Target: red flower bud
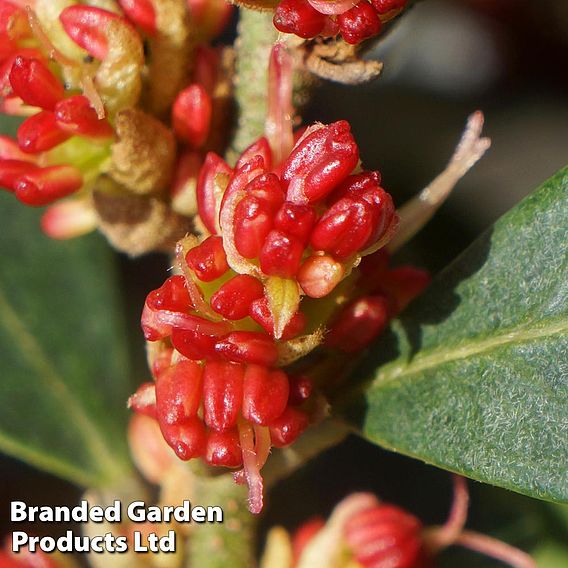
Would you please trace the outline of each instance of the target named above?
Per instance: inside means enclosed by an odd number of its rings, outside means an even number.
[[[330,331],[326,337],[326,345],[337,348],[347,353],[354,353],[364,348],[383,332],[389,320],[390,311],[390,303],[384,296],[371,296],[357,300],[344,309],[333,324]]]
[[[203,408],[204,420],[209,427],[217,431],[226,431],[236,426],[243,398],[243,380],[245,372],[243,365],[224,362],[208,361],[205,366],[204,373],[203,396]]]
[[[119,3],[122,9],[130,20],[140,27],[146,33],[151,36],[155,34],[157,30],[156,25],[156,14],[152,2],[149,0],[118,0]]]
[[[242,403],[242,414],[245,419],[258,425],[268,425],[275,421],[285,410],[289,394],[289,384],[287,375],[283,371],[277,370],[272,371],[263,366],[253,365],[248,365],[244,377],[244,387]]]
[[[270,424],[270,432],[273,445],[280,448],[285,447],[293,443],[309,425],[309,421],[307,415],[303,412],[295,408],[287,407],[279,417]]]
[[[191,417],[183,422],[172,425],[160,423],[160,428],[165,440],[175,452],[180,459],[186,461],[193,458],[202,456],[206,452],[207,436],[206,429],[202,421],[197,417]]]
[[[9,79],[14,93],[22,99],[28,105],[39,107],[46,110],[53,110],[57,102],[64,97],[64,89],[61,83],[40,59],[25,57],[18,55],[15,59],[10,71]]]
[[[314,209],[307,205],[299,205],[289,201],[286,201],[279,210],[276,215],[274,221],[274,228],[280,230],[287,234],[296,238],[305,245],[307,242],[316,219],[316,214]]]
[[[148,307],[153,310],[165,310],[181,312],[187,312],[192,308],[192,304],[185,282],[185,278],[180,275],[174,275],[166,280],[161,287],[149,293],[146,300]]]
[[[421,533],[423,527],[417,518],[397,507],[385,504],[380,505],[358,512],[347,520],[345,527],[345,539],[356,561],[366,568],[370,568],[381,565],[397,568],[425,568],[428,564],[424,554]]]
[[[268,235],[272,229],[273,221],[273,211],[271,206],[266,200],[250,195],[242,199],[238,204],[235,210],[234,223],[235,244],[238,251],[244,258],[257,258]]]
[[[263,297],[251,302],[249,309],[249,316],[260,325],[272,336],[274,331],[274,320],[268,304],[267,297]],[[303,313],[297,312],[286,326],[280,339],[284,341],[291,339],[301,333],[305,327],[306,323],[306,318]]]
[[[406,5],[408,0],[371,0],[372,5],[379,14],[385,14],[393,10],[398,10],[404,8]]]
[[[289,183],[287,200],[302,204],[314,202],[324,197],[328,194],[350,174],[357,164],[359,159],[358,148],[351,134],[349,124],[345,121],[339,121],[326,126],[321,126],[307,133],[296,145],[288,158],[284,163],[282,176],[283,180]]]
[[[24,120],[18,129],[17,134],[18,144],[23,151],[30,153],[37,153],[49,150],[62,143],[72,136],[59,128],[54,113],[50,111],[42,111]]]
[[[272,230],[267,236],[260,253],[260,265],[263,272],[268,275],[285,277],[286,278],[293,277],[298,271],[304,250],[304,247],[301,241],[292,236],[286,235],[283,231]]]
[[[272,211],[274,212],[284,203],[284,193],[279,179],[274,173],[270,173],[266,174],[262,174],[256,177],[246,185],[245,190],[249,196],[253,196],[267,203]]]
[[[349,10],[343,13],[338,15],[337,20],[343,39],[350,44],[357,44],[366,39],[373,37],[379,33],[382,26],[381,21],[376,11],[367,0],[363,0]]]
[[[201,402],[202,390],[202,368],[198,363],[188,360],[181,360],[161,374],[156,383],[156,406],[158,419],[161,424],[178,424],[197,414]]]
[[[364,199],[346,197],[337,202],[320,218],[311,235],[311,245],[313,249],[327,251],[340,260],[347,258],[363,248],[375,232],[373,209]]]
[[[185,258],[188,265],[195,273],[198,278],[205,282],[211,282],[226,273],[229,268],[221,237],[211,236],[204,241],[199,245],[189,250]]]
[[[302,265],[297,275],[297,280],[305,294],[313,298],[320,298],[329,294],[343,278],[345,272],[343,266],[329,255],[319,256],[315,255],[308,258]]]
[[[221,53],[219,49],[208,45],[198,45],[195,49],[195,58],[193,74],[193,78],[194,82],[203,86],[209,95],[212,95],[218,78],[218,73],[220,65]]]
[[[77,95],[62,100],[57,103],[54,110],[58,127],[67,133],[103,140],[111,138],[114,132],[111,126],[106,119],[99,119],[97,113],[87,98],[81,95]]]
[[[16,186],[16,182],[24,175],[39,169],[38,167],[28,161],[9,159],[0,159],[0,186],[10,191],[14,191]]]
[[[218,357],[214,349],[215,345],[218,340],[217,336],[208,335],[192,330],[186,330],[175,328],[171,329],[171,341],[173,346],[179,353],[192,360],[198,361],[206,359],[213,359]]]
[[[108,49],[108,40],[106,32],[108,24],[113,21],[121,21],[125,25],[129,25],[125,19],[114,13],[104,9],[85,5],[73,5],[64,9],[61,13],[59,17],[65,31],[74,42],[95,58],[102,61],[107,57]]]
[[[198,179],[196,191],[199,215],[204,224],[211,234],[217,234],[218,230],[218,212],[226,182],[221,187],[219,184],[224,177],[227,183],[232,171],[228,165],[215,153],[209,152],[206,157]]]
[[[224,432],[210,431],[207,436],[207,445],[205,453],[205,459],[208,464],[215,466],[222,466],[230,468],[234,468],[241,467],[243,462],[238,430],[235,428]]]
[[[202,85],[194,84],[189,86],[179,93],[176,98],[172,110],[172,123],[175,131],[178,137],[189,144],[192,148],[196,149],[202,146],[205,142],[209,133],[212,113],[212,101],[210,96]]]
[[[257,299],[263,297],[264,293],[264,288],[261,282],[257,279],[248,275],[237,275],[221,286],[218,291],[213,294],[210,301],[211,307],[225,318],[231,320],[238,320],[247,316],[249,312],[249,307],[252,302]]]
[[[260,156],[263,160],[266,170],[272,170],[272,152],[268,141],[265,137],[261,137],[247,148],[240,156],[236,164],[235,169],[239,169],[254,158],[256,156]]]
[[[276,364],[278,357],[278,350],[273,340],[268,336],[259,332],[235,331],[227,335],[217,342],[215,347],[215,351],[230,361],[262,365],[270,367]]]
[[[284,33],[291,33],[306,39],[312,38],[318,35],[323,29],[325,24],[326,16],[314,9],[307,0],[282,0],[278,5],[275,11],[273,21],[275,27],[280,31]]]
[[[289,405],[300,405],[308,399],[312,392],[313,387],[312,382],[308,377],[302,375],[290,378],[290,386]]]
[[[40,206],[49,204],[56,200],[71,194],[80,189],[83,184],[83,179],[81,173],[75,168],[71,166],[52,166],[45,168],[40,168],[25,174],[18,179],[15,184],[15,194],[18,199],[26,204],[34,206]]]

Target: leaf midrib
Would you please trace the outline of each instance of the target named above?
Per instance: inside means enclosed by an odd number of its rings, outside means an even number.
[[[467,344],[457,345],[450,349],[446,347],[423,351],[408,362],[388,364],[381,369],[373,382],[373,386],[378,386],[407,376],[414,375],[453,361],[462,360],[485,353],[500,347],[516,343],[522,343],[540,339],[564,332],[568,332],[568,319],[564,316],[547,320],[542,320],[537,324],[531,321],[530,328],[526,325],[513,329],[509,328],[496,335],[486,338],[475,337],[468,340]]]
[[[44,382],[52,394],[61,401],[64,409],[76,424],[77,430],[82,440],[101,476],[100,482],[104,482],[117,477],[124,473],[119,459],[110,452],[96,425],[85,411],[82,405],[68,387],[37,340],[10,304],[2,290],[0,288],[0,323],[12,337],[14,346],[19,350],[22,356],[35,370],[40,381]],[[33,452],[38,457],[44,453]],[[79,481],[75,475],[76,480],[83,484],[84,478]],[[66,471],[75,470],[73,466]]]

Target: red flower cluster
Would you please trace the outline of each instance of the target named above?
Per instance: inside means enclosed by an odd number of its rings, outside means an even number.
[[[182,460],[201,456],[208,464],[244,469],[236,477],[249,483],[251,510],[258,512],[262,505],[262,482],[259,471],[266,459],[271,445],[279,447],[292,443],[308,424],[311,384],[305,377],[292,377],[278,367],[289,364],[290,346],[313,334],[319,336],[311,348],[321,342],[320,321],[310,321],[300,308],[301,295],[316,299],[328,296],[364,255],[384,245],[394,233],[397,219],[392,199],[381,187],[378,172],[352,172],[358,168],[359,153],[348,124],[343,121],[328,125],[315,125],[305,131],[283,163],[274,163],[273,153],[265,137],[257,141],[242,154],[233,170],[217,154],[208,154],[198,182],[197,195],[200,218],[211,235],[200,243],[190,237],[178,243],[178,267],[184,274],[170,277],[162,287],[148,294],[141,323],[147,340],[151,342],[153,384],[144,385],[130,401],[133,409],[156,417],[166,440]]]
[[[20,126],[17,133],[17,144],[6,137],[2,137],[0,151],[0,185],[13,192],[20,201],[32,206],[45,205],[77,191],[83,184],[83,175],[80,169],[68,163],[57,163],[57,157],[47,153],[74,136],[80,136],[98,144],[104,144],[112,138],[113,130],[100,108],[95,109],[92,101],[65,86],[62,67],[51,63],[49,57],[55,53],[30,11],[30,19],[23,8],[4,0],[0,0],[0,59],[0,88],[3,99],[2,111],[8,114],[29,116]],[[102,28],[110,18],[128,24],[115,14],[93,8],[71,6],[61,13],[60,20],[67,34],[95,58],[104,59],[108,48],[100,31],[95,36],[93,30],[78,29],[76,22],[86,9],[96,16],[93,27]],[[60,61],[72,67],[78,64],[58,54]]]
[[[331,530],[338,530],[337,539],[343,543],[353,561],[362,568],[376,568],[382,566],[388,566],[394,568],[429,568],[432,564],[431,559],[426,549],[423,537],[423,526],[419,519],[395,505],[380,502],[371,494],[353,494],[338,505],[328,524],[335,525],[341,516],[345,516],[340,526],[334,526]],[[308,547],[323,531],[330,530],[322,520],[314,519],[301,526],[294,535],[293,543],[294,557],[296,566]]]
[[[313,38],[319,35],[330,37],[340,34],[348,44],[357,44],[379,34],[383,24],[397,15],[407,5],[407,0],[362,0],[354,5],[353,0],[281,0],[276,9],[274,16],[274,25],[281,32],[294,34],[305,39]]]

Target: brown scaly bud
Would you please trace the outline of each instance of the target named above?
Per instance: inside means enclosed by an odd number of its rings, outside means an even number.
[[[106,176],[101,176],[96,183],[96,187],[93,193],[93,200],[99,223],[100,230],[117,249],[135,257],[156,250],[171,250],[175,242],[192,229],[190,220],[173,212],[164,201],[154,197],[138,196],[127,192]]]
[[[123,185],[130,191],[139,194],[150,195],[156,195],[164,192],[172,178],[175,159],[175,140],[172,132],[159,121],[151,116],[139,110],[129,109],[119,113],[116,118],[115,129],[118,140],[112,147],[112,163],[110,174],[114,180]]]
[[[177,94],[186,85],[193,50],[192,45],[189,14],[186,0],[152,0],[155,13],[155,20],[156,32],[149,39],[151,58],[149,65],[148,88],[145,101],[150,111],[159,116],[164,115],[172,104]]]

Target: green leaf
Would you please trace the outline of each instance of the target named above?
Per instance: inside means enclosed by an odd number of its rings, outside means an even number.
[[[350,375],[363,382],[337,395],[337,408],[373,442],[470,477],[542,499],[567,502],[568,498],[568,167],[557,174],[505,216],[434,280],[428,291],[405,311]]]
[[[126,399],[129,393],[129,379],[125,343],[112,256],[107,246],[97,234],[70,241],[53,241],[44,236],[39,229],[40,211],[31,209],[17,202],[12,195],[0,191],[0,225],[2,229],[0,245],[0,358],[2,365],[0,400],[0,450],[40,468],[84,486],[103,485],[123,477],[129,470],[126,440]]]

